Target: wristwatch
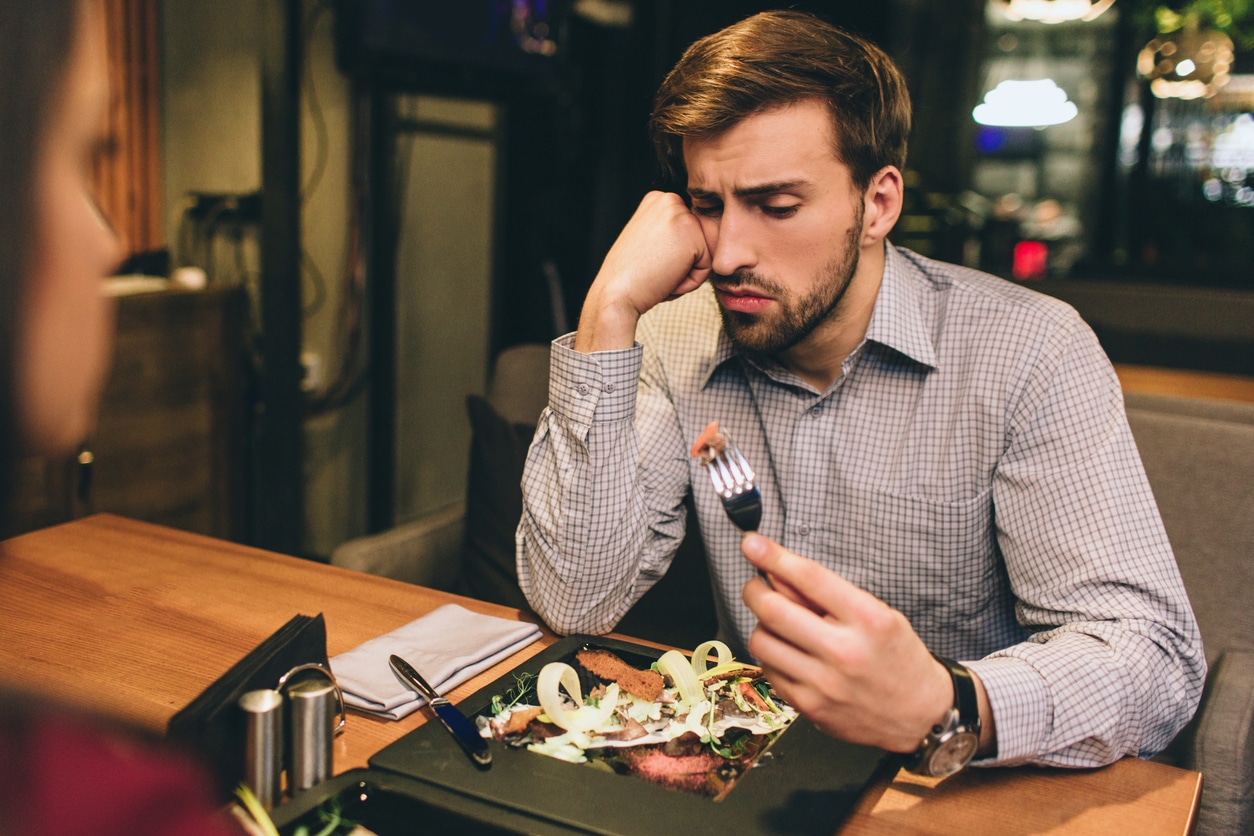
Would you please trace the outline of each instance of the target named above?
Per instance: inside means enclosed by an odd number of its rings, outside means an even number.
[[[942,722],[933,727],[916,752],[908,757],[906,768],[914,773],[936,777],[945,777],[963,770],[974,758],[979,746],[981,727],[976,689],[970,671],[961,664],[943,657],[935,656],[949,671],[954,685],[954,704]]]

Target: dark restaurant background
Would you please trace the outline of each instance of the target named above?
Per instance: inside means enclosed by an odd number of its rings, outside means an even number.
[[[1007,18],[1003,0],[905,0],[774,3],[731,0],[482,0],[454,3],[380,0],[108,0],[117,113],[131,140],[116,202],[134,259],[125,271],[164,275],[183,267],[202,269],[207,287],[194,299],[122,298],[118,359],[96,438],[90,490],[80,465],[40,465],[27,520],[43,523],[92,510],[108,510],[320,559],[348,538],[437,514],[465,494],[471,433],[464,398],[484,392],[493,356],[512,344],[544,342],[571,328],[600,260],[646,190],[662,186],[645,129],[653,91],[692,40],[764,8],[800,7],[867,35],[896,57],[907,76],[915,107],[905,212],[891,240],[930,256],[987,270],[1075,303],[1116,362],[1254,376],[1254,39],[1254,20],[1238,17],[1225,27],[1235,46],[1228,83],[1208,98],[1159,98],[1137,71],[1138,56],[1156,34],[1155,9],[1215,8],[1215,0],[1166,3],[1118,0],[1093,20],[1052,24]],[[972,112],[1001,81],[1052,79],[1075,109],[1074,119],[1045,127],[979,125]],[[158,354],[181,371],[153,372]]]

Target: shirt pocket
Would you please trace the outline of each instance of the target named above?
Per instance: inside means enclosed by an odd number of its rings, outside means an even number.
[[[937,629],[953,629],[956,623],[988,616],[987,608],[1002,597],[1006,586],[999,565],[993,519],[992,490],[990,485],[973,497],[958,501],[903,495],[876,489],[858,489],[848,492],[834,518],[831,552],[841,566],[835,567],[850,580],[903,612],[922,635]]]

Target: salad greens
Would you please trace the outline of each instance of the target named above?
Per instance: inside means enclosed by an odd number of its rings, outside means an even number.
[[[584,651],[605,656],[609,651],[585,649],[570,660],[548,663],[535,679],[512,689],[504,698],[494,699],[490,714],[478,718],[482,736],[503,740],[507,745],[575,763],[589,763],[680,790],[721,800],[798,714],[772,691],[758,667],[736,662],[723,643],[709,641],[697,648],[691,659],[676,651],[668,651],[644,672],[609,654],[620,670],[609,678],[594,674],[578,660]],[[710,667],[708,655],[716,650],[718,662]],[[639,684],[642,680],[656,684],[656,692]],[[536,704],[528,702],[533,686]],[[585,694],[584,683],[593,683]]]

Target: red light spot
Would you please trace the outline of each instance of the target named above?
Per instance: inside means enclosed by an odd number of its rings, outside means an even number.
[[[1048,251],[1046,244],[1040,241],[1021,241],[1014,246],[1012,271],[1014,278],[1021,281],[1043,279],[1046,274]]]

